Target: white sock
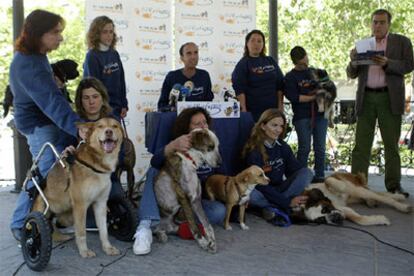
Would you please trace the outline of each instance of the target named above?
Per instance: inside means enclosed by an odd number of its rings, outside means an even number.
[[[149,229],[151,226],[152,221],[148,219],[143,219],[145,220],[141,220],[139,224],[138,229],[143,228]]]

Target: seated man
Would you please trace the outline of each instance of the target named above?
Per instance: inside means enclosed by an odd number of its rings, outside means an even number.
[[[212,86],[210,77],[208,72],[204,70],[196,68],[199,59],[198,52],[198,47],[194,42],[189,42],[182,45],[179,51],[181,60],[184,64],[184,68],[169,72],[166,77],[163,83],[160,97],[158,103],[158,109],[162,110],[169,107],[169,99],[170,93],[173,88],[176,85],[188,87],[191,93],[185,97],[185,100],[190,101],[211,101],[214,97],[211,88]]]
[[[182,111],[175,121],[173,135],[175,139],[155,153],[151,160],[151,166],[147,173],[147,178],[145,183],[144,190],[141,200],[138,213],[140,222],[135,235],[135,240],[133,250],[136,255],[141,255],[148,254],[151,250],[152,237],[151,224],[156,224],[160,221],[160,216],[154,192],[154,179],[164,164],[166,155],[174,151],[185,152],[189,150],[191,146],[189,132],[194,129],[199,128],[210,128],[212,119],[206,110],[202,108],[189,108]],[[203,199],[202,205],[208,219],[211,224],[222,224],[225,216],[226,209],[224,205],[220,202]],[[203,186],[208,176],[216,172],[213,168],[206,166],[202,166],[197,172],[199,178]]]

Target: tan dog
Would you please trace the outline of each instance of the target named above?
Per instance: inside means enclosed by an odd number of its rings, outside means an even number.
[[[57,163],[53,167],[49,172],[47,178],[46,186],[43,191],[50,205],[48,217],[50,218],[52,214],[56,215],[59,223],[68,226],[74,223],[76,242],[79,252],[82,257],[94,257],[96,254],[87,247],[86,238],[86,215],[88,207],[92,205],[94,210],[95,218],[99,231],[100,238],[104,252],[108,255],[117,255],[121,252],[111,245],[108,239],[107,224],[107,202],[111,187],[110,174],[115,171],[119,152],[123,136],[123,131],[119,122],[111,118],[104,118],[95,122],[83,123],[78,125],[79,128],[87,128],[87,133],[86,142],[80,145],[74,154],[75,158],[74,162],[69,163],[65,159],[66,169]],[[45,205],[43,200],[38,196],[35,201],[33,210],[43,212]]]
[[[249,201],[251,192],[257,184],[261,185],[265,185],[269,184],[269,179],[260,167],[253,165],[243,171],[234,177],[219,175],[213,175],[208,178],[206,184],[206,190],[207,194],[211,200],[219,200],[226,204],[226,216],[224,222],[224,227],[227,231],[232,229],[229,223],[232,208],[236,205],[240,205],[239,216],[240,227],[244,230],[248,230],[249,229],[245,222],[245,210]]]
[[[308,197],[306,205],[295,211],[293,216],[302,220],[326,222],[336,224],[342,222],[343,219],[347,219],[359,225],[390,225],[390,221],[383,215],[360,215],[348,205],[359,202],[364,202],[369,206],[374,206],[378,203],[382,203],[390,206],[401,212],[406,213],[410,212],[412,208],[409,204],[403,203],[405,197],[400,194],[394,194],[387,192],[380,192],[369,190],[366,179],[363,174],[355,175],[348,173],[336,172],[325,179],[324,183],[317,183],[309,185],[304,192]]]

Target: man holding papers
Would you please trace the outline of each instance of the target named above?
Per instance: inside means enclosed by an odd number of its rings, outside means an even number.
[[[402,116],[404,109],[405,92],[404,75],[410,73],[414,67],[412,43],[407,37],[389,32],[392,15],[386,10],[380,9],[373,12],[371,22],[373,47],[372,51],[383,51],[386,55],[373,55],[368,58],[372,60],[373,65],[357,63],[357,49],[353,49],[350,54],[351,61],[347,67],[347,75],[351,78],[358,78],[358,86],[356,98],[356,105],[357,121],[355,145],[352,154],[352,173],[364,173],[367,177],[370,161],[371,149],[375,133],[376,121],[378,123],[385,149],[385,185],[388,191],[395,193],[401,193],[408,198],[409,194],[403,190],[400,184],[401,176],[401,164],[398,143],[400,137]],[[370,43],[368,38],[367,43]]]

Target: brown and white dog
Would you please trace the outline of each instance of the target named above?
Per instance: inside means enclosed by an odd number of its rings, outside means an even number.
[[[70,163],[65,159],[66,169],[56,163],[49,172],[46,181],[46,186],[43,191],[50,205],[48,217],[56,215],[59,223],[66,226],[74,224],[75,231],[76,243],[80,254],[83,258],[96,256],[94,252],[87,247],[86,238],[86,215],[88,207],[92,204],[96,221],[103,250],[108,255],[117,255],[121,252],[109,243],[108,239],[107,224],[107,202],[111,187],[111,181],[110,176],[115,170],[118,160],[118,156],[123,137],[123,131],[119,122],[111,118],[104,118],[94,122],[82,123],[78,124],[79,128],[87,129],[87,136],[84,143],[79,146],[74,155],[76,159]],[[45,204],[41,197],[37,196],[32,210],[43,212],[45,209]]]
[[[365,202],[368,206],[373,207],[378,203],[382,203],[390,206],[401,212],[406,213],[410,212],[412,208],[409,204],[402,203],[406,198],[400,194],[394,194],[386,192],[380,192],[369,190],[366,179],[363,174],[355,175],[348,173],[336,172],[325,179],[324,183],[318,183],[312,184],[307,188],[303,194],[309,196],[305,206],[301,206],[300,210],[294,211],[292,215],[294,219],[331,223],[340,224],[344,218],[360,225],[390,225],[390,221],[383,215],[361,215],[347,205],[352,203]]]
[[[221,161],[221,159],[218,148],[219,142],[215,134],[211,131],[207,129],[196,129],[191,132],[191,143],[192,147],[185,153],[175,152],[167,156],[165,165],[161,170],[154,184],[154,188],[157,200],[161,210],[161,221],[155,232],[161,241],[167,241],[167,233],[177,233],[178,227],[174,222],[174,217],[182,207],[193,236],[198,243],[200,247],[212,253],[216,253],[216,242],[213,228],[210,224],[201,205],[201,185],[197,175],[197,169],[204,164],[213,167],[217,167]],[[203,225],[205,232],[205,237],[197,226],[194,214],[196,215],[199,221]]]
[[[260,167],[253,165],[243,171],[234,177],[222,175],[213,175],[208,178],[206,184],[206,191],[210,200],[219,200],[226,204],[226,214],[224,222],[224,228],[227,230],[233,230],[229,223],[231,211],[235,205],[239,205],[239,217],[240,227],[244,230],[248,230],[249,228],[245,223],[245,210],[249,201],[251,192],[255,187],[257,185],[265,185],[269,184],[270,179],[265,175],[264,171]]]

